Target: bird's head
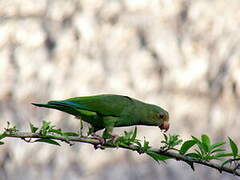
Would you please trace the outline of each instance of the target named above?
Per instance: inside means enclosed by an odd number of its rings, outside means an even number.
[[[160,129],[165,131],[166,132],[169,128],[170,127],[169,120],[169,113],[165,110],[158,106],[155,106],[155,104],[152,112],[152,118],[154,122],[154,125],[159,126]]]
[[[165,111],[165,112],[161,114],[160,112],[159,116],[162,116],[159,118],[163,120],[163,123],[159,125],[159,127],[160,129],[165,131],[166,132],[169,128],[170,127],[169,120],[169,115],[167,111]]]

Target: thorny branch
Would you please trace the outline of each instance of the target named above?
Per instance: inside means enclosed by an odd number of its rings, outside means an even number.
[[[87,137],[81,136],[83,137],[67,137],[51,135],[43,135],[40,133],[19,132],[13,132],[15,133],[7,133],[6,132],[5,137],[19,138],[29,143],[32,142],[32,139],[47,138],[54,139],[52,140],[62,141],[68,143],[69,145],[73,145],[73,142],[78,142],[91,144],[95,147],[103,149],[107,147],[115,147],[136,151],[140,154],[143,153],[136,146],[132,145],[128,145],[128,146],[124,145],[120,145],[116,146],[111,143],[107,143],[103,145],[99,141],[98,139]],[[233,168],[222,166],[216,163],[207,161],[203,161],[203,160],[186,156],[175,152],[169,151],[164,151],[160,149],[156,148],[150,148],[149,147],[148,152],[153,152],[162,155],[168,156],[178,161],[183,161],[189,164],[194,169],[193,164],[200,164],[216,169],[221,173],[221,172],[225,172],[239,176],[240,176],[240,172],[236,171],[236,167]]]

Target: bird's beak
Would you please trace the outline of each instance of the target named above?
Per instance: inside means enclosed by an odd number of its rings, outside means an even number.
[[[160,129],[165,131],[165,132],[169,129],[170,125],[168,121],[164,121],[159,127]]]

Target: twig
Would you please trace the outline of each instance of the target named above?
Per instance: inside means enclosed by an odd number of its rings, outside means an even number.
[[[71,145],[73,144],[69,142],[79,142],[86,143],[94,145],[94,147],[98,147],[102,149],[105,147],[115,147],[117,146],[114,146],[110,143],[108,143],[103,146],[97,139],[89,137],[66,137],[50,135],[42,135],[39,133],[18,132],[6,134],[5,133],[6,137],[20,138],[26,141],[27,143],[26,138],[34,139],[35,138],[48,138],[65,142]],[[188,157],[171,151],[162,151],[159,149],[155,148],[151,148],[147,150],[149,151],[147,152],[152,152],[157,153],[161,155],[164,155],[169,156],[179,161],[183,161],[189,164],[193,169],[193,164],[201,164],[218,170],[220,173],[224,171],[225,172],[239,176],[240,176],[240,172],[236,171],[236,168],[222,167],[218,164],[213,162],[205,161],[195,158]],[[119,145],[118,147],[121,148],[139,152],[140,153],[141,153],[139,149],[135,146],[129,145],[131,146],[127,146]]]

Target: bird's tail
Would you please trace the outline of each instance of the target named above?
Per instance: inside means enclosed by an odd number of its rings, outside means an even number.
[[[35,103],[31,103],[34,105],[40,107],[49,108],[59,110],[73,115],[78,116],[79,116],[79,111],[76,109],[66,105],[66,104],[60,102],[62,101],[49,101],[48,104]]]
[[[50,108],[57,109],[65,107],[72,107],[67,104],[63,102],[65,101],[50,101],[46,104],[38,103],[31,103],[34,105],[40,107]]]
[[[46,104],[36,103],[32,103],[32,105],[40,107],[51,108],[57,108],[57,106],[56,105]]]

